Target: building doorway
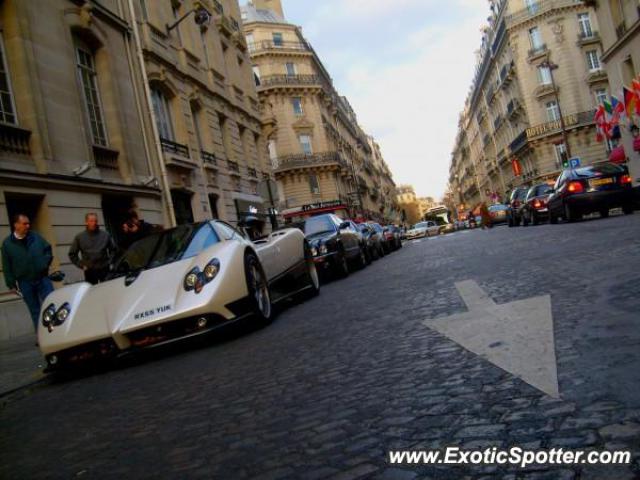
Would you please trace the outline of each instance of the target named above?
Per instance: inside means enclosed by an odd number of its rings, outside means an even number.
[[[218,203],[219,197],[217,194],[210,194],[208,195],[209,201],[209,203],[212,219],[219,219]]]
[[[184,190],[172,189],[171,194],[177,226],[178,225],[193,223],[194,219],[191,203],[192,193]]]
[[[123,238],[122,226],[129,218],[128,212],[135,207],[134,198],[129,195],[103,194],[101,203],[104,220],[105,229],[110,233],[117,245],[120,245]]]
[[[23,214],[29,217],[31,224],[31,229],[39,233],[44,237],[49,237],[47,235],[49,228],[48,220],[43,213],[43,205],[44,195],[34,195],[9,192],[5,192],[6,207],[11,231],[13,231],[13,217],[17,214]]]

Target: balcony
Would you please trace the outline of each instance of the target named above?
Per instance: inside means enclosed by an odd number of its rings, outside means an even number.
[[[601,39],[599,34],[596,30],[591,32],[580,32],[578,35],[578,46],[585,46],[597,43],[601,43]]]
[[[12,125],[4,124],[0,124],[0,151],[8,152],[16,154],[29,155],[30,153],[29,138],[30,140],[31,131]]]
[[[256,169],[252,167],[248,167],[247,170],[247,172],[249,177],[257,179],[258,178],[258,174]]]
[[[306,52],[311,51],[306,43],[298,42],[280,42],[276,43],[270,40],[265,41],[261,41],[248,44],[248,50],[251,54],[255,54],[263,52],[284,52],[288,53],[295,52]]]
[[[548,49],[546,44],[542,44],[542,45],[533,48],[528,51],[527,59],[530,63],[545,56],[548,52]]]
[[[607,72],[601,69],[597,69],[599,70],[590,71],[586,79],[589,84],[591,84],[608,80]]]
[[[118,170],[118,160],[119,152],[115,150],[103,146],[97,145],[92,146],[95,164],[99,168]]]
[[[512,79],[515,72],[515,66],[513,60],[511,62],[503,66],[500,71],[500,78],[499,76],[500,84],[500,88],[503,88],[510,84]]]
[[[224,13],[224,8],[222,4],[217,0],[212,0],[213,5],[216,12],[221,15]]]
[[[515,154],[517,152],[527,144],[528,137],[527,136],[527,130],[524,130],[510,143],[509,148],[511,154]]]
[[[527,140],[542,137],[561,132],[561,122],[557,119],[556,121],[546,122],[529,128],[525,130]],[[594,121],[595,110],[590,110],[565,116],[563,120],[565,125],[565,130],[573,129],[578,127],[592,125]]]
[[[555,94],[558,92],[558,88],[553,86],[552,84],[543,84],[535,88],[534,92],[533,92],[537,99],[543,98],[550,95]]]
[[[518,117],[522,110],[522,107],[518,99],[513,99],[511,100],[510,100],[507,106],[507,116],[510,120],[514,119]]]
[[[582,0],[540,0],[506,17],[506,21],[509,28],[526,21],[539,15],[546,14],[552,10],[576,6],[577,5],[583,5]]]
[[[338,166],[346,170],[348,167],[346,163],[338,152],[332,151],[334,152],[324,152],[316,154],[299,154],[282,156],[277,158],[276,164],[275,173],[282,173],[289,170],[309,168],[325,166]]]
[[[230,175],[240,176],[240,172],[239,165],[237,162],[231,160],[227,160],[227,165],[228,171]]]
[[[271,75],[260,77],[260,86],[257,86],[258,90],[262,90],[271,87],[286,87],[290,86],[294,87],[317,86],[321,86],[321,81],[319,75],[310,74],[308,75]]]
[[[190,158],[189,150],[187,146],[161,137],[160,139],[162,148],[163,151],[169,153],[179,155],[186,158]]]
[[[213,153],[202,150],[201,149],[200,154],[201,158],[205,166],[217,166],[217,160],[215,156]]]
[[[626,23],[623,21],[615,27],[617,28],[615,29],[617,38],[619,39],[623,37],[627,30]]]

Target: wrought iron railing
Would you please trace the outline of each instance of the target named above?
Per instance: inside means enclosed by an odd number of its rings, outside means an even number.
[[[271,75],[260,77],[260,84],[257,88],[262,88],[271,86],[290,85],[318,85],[322,83],[319,76],[314,74],[300,75],[293,75],[280,74],[276,75]]]
[[[346,163],[342,157],[338,152],[333,151],[331,152],[325,152],[314,154],[299,154],[282,156],[277,158],[276,163],[276,171],[281,172],[291,169],[335,164],[344,168],[348,168]]]
[[[536,16],[544,14],[553,9],[582,5],[582,0],[540,0],[536,2],[533,2],[526,7],[511,14],[506,17],[507,24],[511,26],[527,20]]]
[[[189,150],[187,146],[161,137],[160,140],[163,151],[170,153],[177,154],[188,158],[190,157]]]
[[[290,51],[309,51],[308,45],[302,42],[287,42],[285,41],[276,43],[271,40],[266,40],[264,41],[260,41],[249,43],[247,47],[250,53],[254,53],[267,50]]]
[[[232,173],[239,174],[240,170],[239,168],[239,164],[236,162],[231,160],[227,160],[227,164],[228,170]]]
[[[529,139],[554,133],[561,132],[562,127],[560,120],[553,121],[542,123],[526,129],[525,132],[527,139]],[[594,118],[595,110],[590,110],[563,116],[565,129],[569,129],[594,123]]]
[[[30,155],[30,149],[29,140],[31,135],[31,131],[12,125],[4,124],[0,124],[0,151],[5,151],[18,154]]]
[[[100,168],[113,169],[118,169],[118,160],[119,152],[115,150],[98,145],[92,145],[93,149],[94,159],[96,166]]]
[[[215,165],[217,164],[217,160],[215,155],[216,154],[202,150],[200,151],[201,157],[202,159],[205,164]]]

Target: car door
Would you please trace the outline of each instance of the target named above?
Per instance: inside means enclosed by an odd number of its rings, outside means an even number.
[[[554,192],[549,196],[548,203],[548,207],[551,213],[557,214],[562,213],[561,190],[564,186],[566,182],[567,177],[566,172],[562,172],[562,174],[558,178],[554,186]]]

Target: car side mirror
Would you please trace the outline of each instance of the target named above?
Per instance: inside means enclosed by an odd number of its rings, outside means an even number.
[[[349,222],[344,222],[340,224],[339,229],[342,230],[350,228],[350,226]]]

